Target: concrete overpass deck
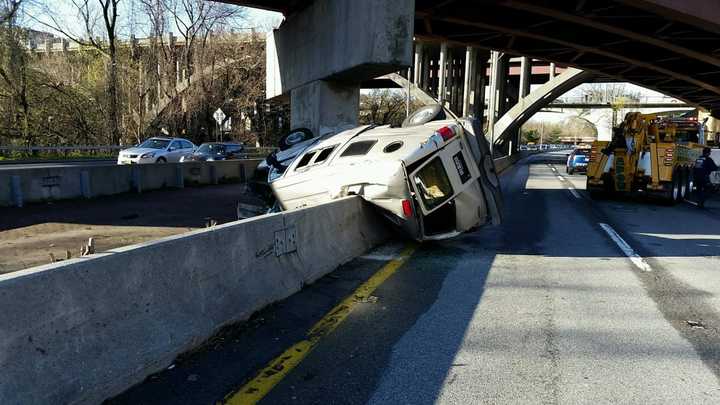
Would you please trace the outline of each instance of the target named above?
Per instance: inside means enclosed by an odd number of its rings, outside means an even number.
[[[420,40],[506,52],[515,55],[527,56],[589,71],[618,80],[632,82],[667,94],[712,111],[720,110],[720,82],[717,77],[720,58],[716,44],[720,38],[720,4],[703,0],[582,0],[561,2],[546,0],[448,0],[439,2],[434,0],[416,0],[414,4],[414,37]],[[218,0],[223,2],[278,11],[283,13],[290,22],[305,9],[318,2],[311,0]]]
[[[290,298],[259,313],[242,326],[224,331],[201,349],[181,358],[168,369],[108,402],[112,404],[163,403],[206,404],[220,402],[227,393],[247,392],[265,395],[260,403],[344,403],[718,403],[720,399],[720,284],[716,273],[720,250],[720,204],[716,200],[707,211],[689,205],[659,206],[629,201],[592,201],[584,194],[584,176],[565,176],[561,163],[565,154],[545,155],[528,158],[502,174],[506,205],[506,222],[498,227],[486,227],[451,241],[414,246],[410,257],[398,256],[405,243],[395,242],[351,262]],[[307,333],[320,320],[333,319],[332,327],[322,333],[308,354],[297,357],[274,369],[262,369],[287,349],[308,338]],[[387,280],[372,282],[343,319],[325,315],[376,272],[386,272]],[[268,378],[264,383],[246,385],[261,369]],[[226,403],[246,403],[244,398],[231,394]],[[628,259],[629,248],[639,257]]]

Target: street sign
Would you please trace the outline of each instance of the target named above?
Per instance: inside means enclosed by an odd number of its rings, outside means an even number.
[[[218,108],[213,115],[214,118],[218,124],[218,125],[222,125],[226,117],[226,114],[219,108]]]

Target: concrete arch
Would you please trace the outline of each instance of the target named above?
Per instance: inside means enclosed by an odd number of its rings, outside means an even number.
[[[537,88],[525,97],[519,100],[519,102],[504,114],[486,134],[489,140],[496,145],[505,142],[515,136],[522,125],[536,113],[548,105],[559,96],[577,86],[585,82],[591,81],[594,76],[591,72],[581,70],[569,67],[566,71]]]

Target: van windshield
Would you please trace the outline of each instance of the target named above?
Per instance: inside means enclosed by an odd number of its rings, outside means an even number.
[[[428,164],[418,171],[414,179],[418,191],[427,210],[431,210],[439,206],[448,200],[453,194],[453,190],[443,164],[440,158],[436,157]]]

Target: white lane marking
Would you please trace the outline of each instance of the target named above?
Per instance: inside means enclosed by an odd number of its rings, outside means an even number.
[[[651,233],[637,232],[636,234],[644,236],[666,239],[675,240],[690,240],[699,239],[716,240],[720,240],[720,235],[716,234],[671,234],[655,233]]]
[[[583,198],[581,196],[574,187],[571,182],[569,182],[566,178],[559,174],[556,174],[556,176],[561,182],[566,183],[567,183],[567,187],[570,192],[576,199],[579,199]],[[556,173],[557,173],[557,169],[553,166],[549,167]]]
[[[578,193],[574,187],[570,186],[569,189],[569,190],[573,196],[577,199],[581,199],[582,198],[580,194]]]
[[[651,266],[629,246],[629,245],[610,225],[603,223],[598,223],[603,229],[623,252],[631,261],[636,267],[642,271],[651,272],[652,270]]]

